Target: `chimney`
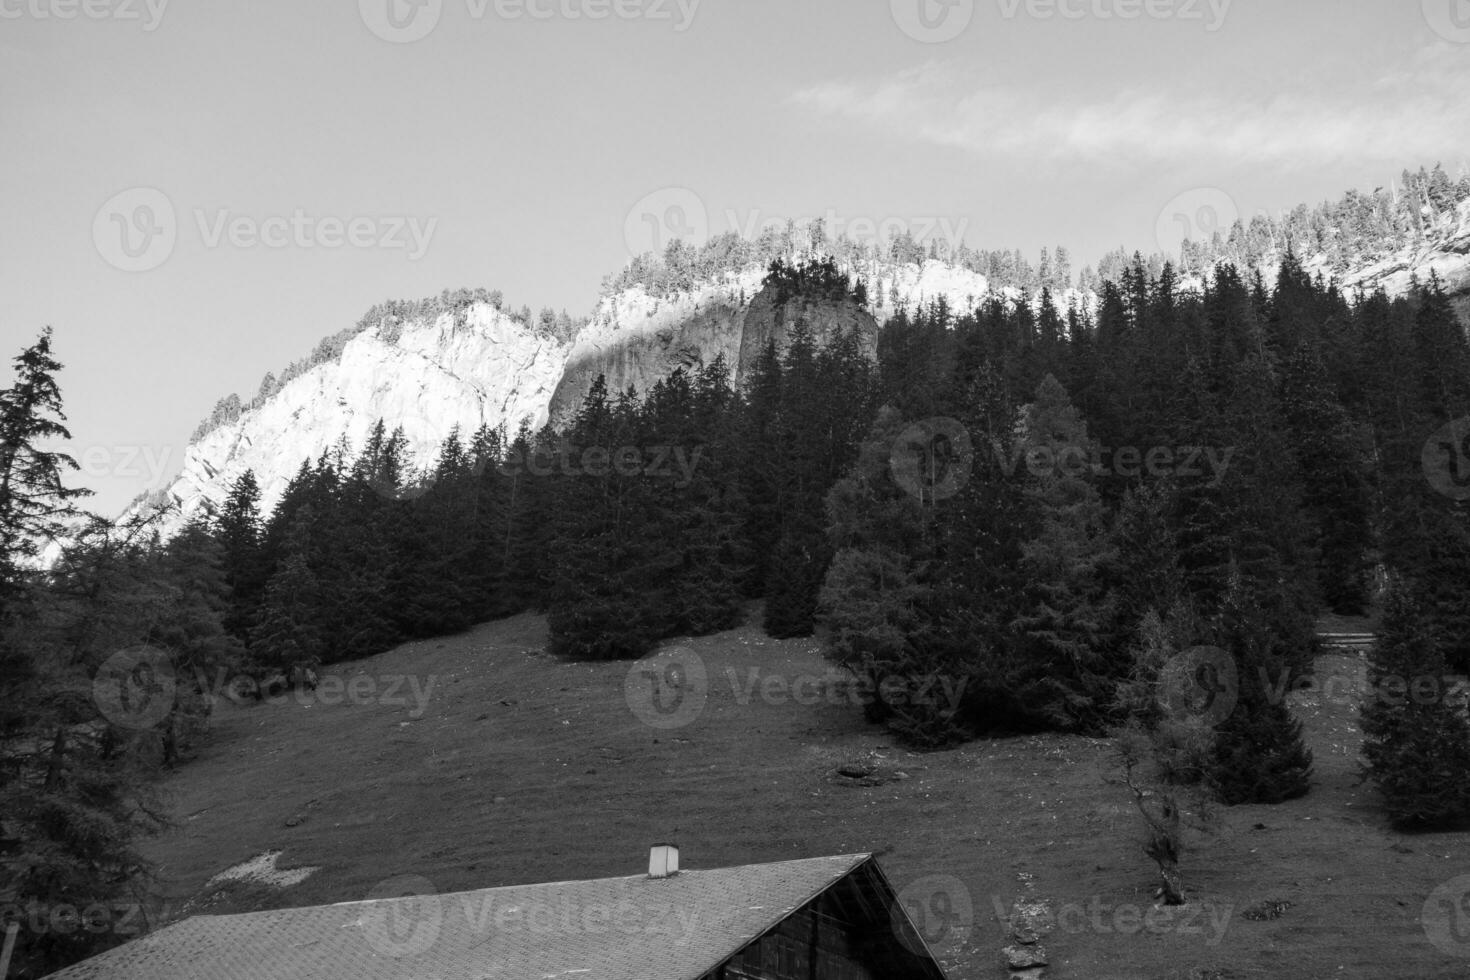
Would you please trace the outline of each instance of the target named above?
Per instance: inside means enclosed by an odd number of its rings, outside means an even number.
[[[677,874],[679,870],[679,853],[677,845],[669,844],[656,844],[650,849],[649,870],[649,879],[663,879],[671,877]]]

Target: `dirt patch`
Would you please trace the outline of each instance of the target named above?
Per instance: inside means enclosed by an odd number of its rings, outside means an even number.
[[[315,867],[305,867],[290,869],[282,869],[277,867],[282,851],[265,851],[249,860],[231,867],[213,876],[205,885],[206,889],[232,882],[241,882],[279,889],[286,889],[300,884],[320,869]]]

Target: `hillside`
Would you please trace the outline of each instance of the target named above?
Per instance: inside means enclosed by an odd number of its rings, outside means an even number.
[[[522,615],[453,637],[410,644],[339,671],[385,694],[354,705],[329,704],[330,694],[239,709],[223,701],[202,756],[164,779],[177,827],[149,844],[170,902],[166,916],[362,899],[389,878],[421,875],[439,891],[639,872],[651,842],[677,840],[686,866],[704,867],[865,850],[877,851],[896,886],[938,912],[954,909],[949,931],[929,923],[942,959],[956,978],[1002,977],[998,912],[1023,899],[1047,901],[1060,926],[1048,937],[1052,979],[1320,980],[1329,977],[1463,977],[1465,968],[1428,943],[1419,918],[1431,889],[1455,874],[1450,858],[1470,852],[1470,834],[1408,838],[1387,833],[1370,790],[1356,785],[1357,741],[1353,707],[1342,696],[1294,695],[1317,764],[1311,795],[1277,807],[1241,807],[1223,812],[1218,837],[1186,855],[1182,868],[1194,903],[1154,933],[1129,934],[1127,908],[1148,912],[1155,878],[1137,845],[1138,817],[1112,775],[1107,742],[1054,736],[976,742],[949,753],[918,755],[897,747],[828,684],[814,707],[759,695],[764,679],[831,678],[812,641],[770,641],[753,625],[681,645],[701,657],[710,677],[708,701],[692,724],[666,732],[648,727],[631,712],[623,692],[632,664],[567,664],[546,656],[544,622]],[[228,867],[278,849],[280,868],[319,868],[289,888],[204,883]],[[1333,655],[1318,661],[1319,680],[1351,678],[1361,662]],[[849,762],[872,772],[861,780],[837,774]],[[430,693],[422,715],[414,709],[414,690]],[[1248,916],[1286,903],[1278,918]]]

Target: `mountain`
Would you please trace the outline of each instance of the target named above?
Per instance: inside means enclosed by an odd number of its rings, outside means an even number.
[[[584,325],[561,329],[503,309],[499,294],[480,292],[377,308],[356,327],[331,338],[277,382],[271,377],[249,406],[227,397],[190,442],[180,474],[164,489],[134,501],[129,514],[174,505],[161,521],[165,536],[221,503],[230,484],[248,468],[256,473],[267,514],[301,463],[337,448],[359,449],[376,420],[404,429],[415,467],[429,467],[442,439],[456,426],[465,434],[480,428],[564,422],[576,411],[596,376],[604,375],[611,391],[644,390],[677,368],[697,368],[722,355],[739,381],[767,340],[784,341],[800,320],[820,339],[853,329],[871,345],[881,324],[898,309],[943,301],[952,309],[971,309],[991,298],[1039,303],[1043,284],[1051,287],[1057,306],[1092,312],[1099,278],[1088,268],[1078,278],[1085,291],[1060,278],[1038,278],[1018,255],[965,250],[946,260],[911,243],[882,254],[844,242],[800,241],[789,232],[778,241],[743,242],[726,236],[696,250],[678,244],[661,259],[644,256],[604,285],[604,295]],[[1328,204],[1309,215],[1319,225],[1307,235],[1298,211],[1281,223],[1255,221],[1183,256],[1180,288],[1200,289],[1210,269],[1224,262],[1251,265],[1273,278],[1289,240],[1309,273],[1332,279],[1354,294],[1382,290],[1398,296],[1434,272],[1454,291],[1462,312],[1470,308],[1470,203],[1470,197],[1438,211],[1428,209],[1418,233],[1354,234],[1350,251]],[[868,306],[796,297],[780,301],[763,283],[772,257],[808,258],[825,250],[837,254],[839,267],[865,286]]]
[[[376,421],[404,429],[414,467],[428,468],[445,436],[456,426],[466,434],[484,425],[515,430],[524,419],[534,428],[573,414],[596,376],[605,374],[610,390],[646,389],[676,368],[704,365],[722,353],[739,378],[767,340],[785,341],[798,320],[805,320],[820,340],[843,330],[856,330],[873,348],[880,323],[901,304],[925,304],[941,299],[953,308],[968,308],[995,294],[1014,302],[1021,295],[1014,287],[993,291],[985,277],[941,260],[848,270],[881,285],[884,301],[870,308],[796,298],[781,304],[762,288],[768,266],[758,261],[672,293],[638,282],[608,293],[571,344],[500,308],[497,300],[480,295],[448,305],[426,300],[397,315],[370,314],[356,331],[345,331],[329,353],[295,365],[283,383],[268,383],[249,406],[228,397],[189,442],[180,474],[165,488],[133,502],[128,514],[171,506],[159,525],[166,538],[193,517],[218,507],[232,482],[250,468],[260,484],[262,510],[268,513],[302,462],[338,448],[359,449]],[[1067,299],[1084,304],[1087,299],[1074,291]]]
[[[569,347],[565,343],[539,332],[481,299],[459,309],[411,319],[399,325],[386,322],[366,328],[347,341],[336,358],[309,367],[233,419],[202,428],[187,449],[180,474],[159,497],[139,499],[133,510],[171,502],[178,508],[162,522],[166,537],[190,518],[221,503],[230,484],[249,468],[261,485],[263,507],[268,513],[303,460],[314,459],[340,445],[360,448],[377,420],[404,428],[415,467],[430,466],[439,443],[455,426],[467,434],[483,426],[515,425],[523,416],[542,420],[563,371]]]

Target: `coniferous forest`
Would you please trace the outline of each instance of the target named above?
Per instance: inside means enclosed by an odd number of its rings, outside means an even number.
[[[787,345],[768,344],[740,382],[723,359],[670,376],[645,392],[594,386],[567,426],[452,433],[428,473],[411,469],[403,434],[379,425],[368,442],[307,460],[269,514],[251,473],[235,482],[223,507],[163,543],[146,523],[91,520],[54,566],[40,570],[35,542],[84,516],[68,475],[59,369],[48,332],[16,358],[13,384],[0,393],[0,658],[0,859],[11,900],[106,901],[148,885],[136,838],[162,822],[150,774],[186,759],[206,730],[214,679],[229,676],[244,695],[308,681],[315,670],[527,610],[547,616],[553,654],[575,660],[639,659],[668,639],[726,631],[756,608],[770,637],[817,637],[834,666],[882,693],[867,705],[868,719],[922,750],[1022,732],[1141,733],[1174,784],[1226,804],[1282,802],[1310,791],[1312,759],[1279,692],[1311,674],[1318,614],[1388,610],[1372,669],[1376,678],[1470,674],[1470,513],[1456,493],[1470,449],[1445,433],[1470,412],[1470,346],[1442,284],[1422,281],[1406,297],[1349,299],[1288,256],[1274,282],[1221,265],[1198,293],[1181,291],[1174,268],[1137,260],[1101,286],[1096,313],[995,299],[978,309],[906,308],[880,328],[875,356],[855,334],[820,342],[800,323]],[[1443,699],[1365,708],[1365,764],[1396,827],[1437,829],[1470,820],[1470,727],[1463,706]],[[1181,725],[1149,694],[1167,682],[1168,651],[1224,650],[1235,709],[1208,730]],[[135,650],[138,670],[164,669],[147,658],[165,650],[175,695],[162,717],[99,715],[91,693],[99,670],[121,650]],[[803,295],[862,307],[867,287],[828,261],[770,267],[780,304]],[[37,973],[96,951],[97,935],[50,932],[22,954]]]

